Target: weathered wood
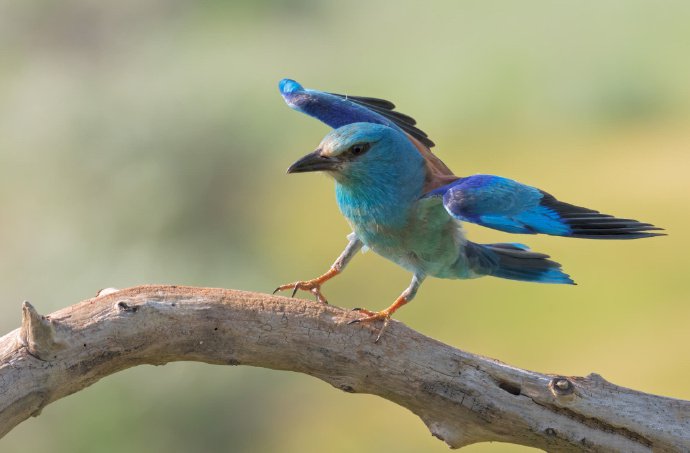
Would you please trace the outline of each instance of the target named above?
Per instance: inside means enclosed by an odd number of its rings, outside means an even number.
[[[482,441],[504,441],[541,448],[550,452],[569,451],[614,452],[690,452],[690,402],[651,395],[616,386],[595,374],[583,377],[545,375],[515,368],[494,360],[458,350],[422,335],[394,321],[378,344],[373,342],[376,332],[373,326],[346,325],[359,314],[314,302],[233,290],[163,286],[143,286],[122,290],[106,290],[97,296],[43,317],[26,301],[23,306],[23,326],[0,338],[0,436],[50,403],[80,390],[107,375],[140,364],[163,364],[171,361],[190,360],[216,364],[247,365],[302,372],[322,379],[343,391],[375,394],[404,406],[419,416],[436,436],[454,448]]]

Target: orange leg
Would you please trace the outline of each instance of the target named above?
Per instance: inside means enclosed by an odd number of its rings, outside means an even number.
[[[347,236],[350,240],[349,244],[327,272],[316,278],[304,281],[299,281],[282,285],[275,289],[273,293],[280,291],[293,289],[291,296],[293,298],[298,290],[310,291],[316,297],[319,302],[328,303],[321,291],[321,286],[327,281],[342,272],[354,255],[362,248],[363,244],[354,234]]]
[[[388,325],[392,315],[396,311],[401,307],[411,301],[415,296],[418,289],[425,277],[423,274],[415,274],[412,279],[410,286],[387,308],[378,312],[374,312],[364,309],[354,309],[368,315],[365,317],[351,321],[347,324],[379,321],[377,320],[383,320],[383,325],[377,335],[375,342],[378,342]]]

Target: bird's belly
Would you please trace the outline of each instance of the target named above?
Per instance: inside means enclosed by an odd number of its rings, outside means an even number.
[[[365,245],[378,254],[413,272],[441,278],[463,278],[458,273],[458,264],[462,259],[461,252],[464,236],[457,222],[450,218],[444,211],[445,218],[440,222],[431,222],[424,218],[411,220],[401,227],[392,227],[375,221],[361,222],[350,222],[357,235]]]

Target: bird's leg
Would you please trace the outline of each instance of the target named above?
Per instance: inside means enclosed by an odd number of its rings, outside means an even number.
[[[362,248],[363,244],[361,240],[353,233],[347,237],[350,241],[344,250],[326,273],[316,278],[305,281],[299,281],[279,286],[274,290],[274,294],[279,291],[289,290],[293,290],[291,297],[294,297],[298,290],[310,291],[316,297],[319,302],[326,303],[328,302],[321,292],[321,285],[343,271],[354,255]]]
[[[401,307],[412,300],[415,296],[419,287],[425,278],[426,276],[421,273],[415,273],[412,278],[410,285],[403,292],[388,308],[378,312],[374,312],[364,309],[355,309],[367,315],[366,317],[351,321],[347,324],[350,324],[383,320],[383,325],[378,334],[375,342],[378,342],[388,325],[392,315],[396,311]]]

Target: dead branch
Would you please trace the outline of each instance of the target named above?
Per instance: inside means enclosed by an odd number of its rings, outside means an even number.
[[[347,326],[358,314],[314,302],[233,290],[164,286],[142,286],[119,291],[102,291],[98,296],[41,317],[28,301],[23,304],[23,325],[0,339],[0,437],[31,415],[37,416],[45,405],[87,387],[107,375],[140,364],[160,364],[184,360],[233,365],[242,364],[300,372],[315,376],[346,392],[376,394],[411,410],[422,419],[434,435],[454,448],[482,441],[502,441],[532,446],[552,452],[578,451],[607,452],[690,452],[690,402],[646,394],[611,384],[595,373],[584,377],[546,375],[520,369],[447,346],[393,321],[379,343],[373,343],[376,333],[371,326]]]

